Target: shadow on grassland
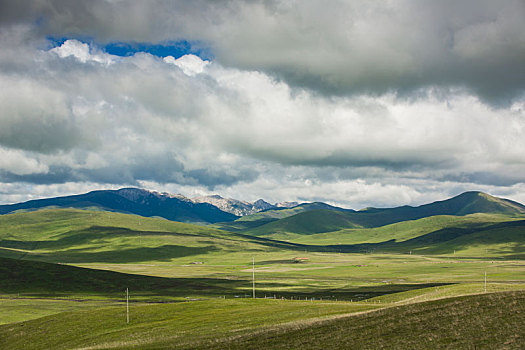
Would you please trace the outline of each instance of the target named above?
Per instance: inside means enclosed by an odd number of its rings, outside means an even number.
[[[79,245],[85,245],[102,240],[123,237],[134,237],[136,238],[152,236],[174,236],[197,237],[210,237],[203,235],[171,232],[157,231],[137,231],[126,228],[116,227],[92,226],[82,230],[73,230],[61,235],[59,239],[49,240],[10,240],[8,239],[0,240],[0,247],[28,250],[42,249],[53,250],[65,249],[72,246]]]
[[[4,258],[0,258],[0,293],[17,293],[35,295],[44,295],[91,294],[110,295],[117,294],[121,296],[123,289],[128,288],[136,295],[183,296],[194,294],[205,295],[234,294],[236,289],[243,285],[249,285],[248,281],[207,278],[168,278],[121,273],[110,271],[83,268],[37,261],[19,260]]]
[[[339,300],[356,301],[363,300],[383,295],[396,293],[432,287],[435,287],[453,284],[451,283],[432,283],[410,284],[390,284],[350,288],[340,288],[332,289],[328,288],[324,289],[307,287],[290,291],[283,291],[279,284],[275,283],[271,284],[266,284],[256,292],[259,297],[265,296],[290,299],[308,299]],[[273,288],[280,291],[276,292],[272,292]]]
[[[377,252],[408,253],[412,250],[416,250],[420,253],[433,254],[440,254],[451,253],[455,250],[460,250],[475,245],[508,244],[506,248],[492,253],[503,254],[516,258],[524,258],[523,249],[525,241],[525,220],[520,220],[489,225],[465,228],[451,227],[438,230],[404,241],[398,242],[393,239],[384,242],[341,245],[307,245],[242,235],[248,237],[260,244],[276,247],[297,250],[313,252],[369,253]]]
[[[80,249],[74,250],[61,251],[50,253],[40,253],[40,256],[47,261],[58,261],[68,263],[90,263],[94,262],[111,263],[127,263],[149,261],[169,261],[173,258],[185,257],[194,255],[205,254],[220,250],[214,246],[198,247],[189,247],[174,245],[165,245],[157,247],[146,247],[117,250],[93,252]]]
[[[218,278],[167,278],[129,274],[33,261],[0,258],[0,293],[19,293],[23,295],[40,296],[97,295],[107,297],[122,297],[122,289],[129,288],[135,296],[150,297],[160,301],[164,297],[177,297],[192,296],[213,297],[224,296],[228,298],[251,295],[251,280]],[[283,283],[273,282],[257,286],[257,297],[270,297],[302,299],[309,298],[322,299],[360,300],[382,295],[423,288],[438,286],[444,284],[392,284],[377,286],[353,288],[331,289],[311,287],[305,287],[298,291],[286,290],[293,286]]]

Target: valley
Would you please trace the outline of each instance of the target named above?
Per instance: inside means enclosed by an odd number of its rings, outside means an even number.
[[[389,347],[394,341],[407,346],[441,348],[474,344],[482,348],[522,348],[525,338],[519,326],[525,319],[525,209],[521,204],[478,193],[468,193],[451,199],[422,206],[357,211],[318,204],[292,208],[268,209],[231,221],[194,224],[136,215],[120,210],[73,204],[61,207],[46,205],[19,205],[18,211],[0,216],[0,345],[1,349],[215,348],[318,348],[322,334],[331,334],[325,348],[338,348],[338,344],[366,344],[363,348]],[[126,323],[126,288],[130,293],[130,324]],[[452,326],[432,327],[434,317],[442,318]],[[476,338],[472,335],[480,327],[486,329],[487,336]],[[71,327],[76,330],[74,337],[64,330]],[[402,340],[394,334],[402,331],[405,335]]]

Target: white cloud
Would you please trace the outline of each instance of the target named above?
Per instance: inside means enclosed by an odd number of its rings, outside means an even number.
[[[0,171],[10,172],[16,175],[24,175],[44,173],[49,170],[47,166],[43,164],[38,160],[27,155],[23,151],[7,149],[0,147]]]
[[[70,182],[58,184],[46,184],[40,185],[28,183],[10,183],[0,182],[0,204],[9,204],[38,199],[68,195],[72,195],[89,192],[89,191],[105,189],[118,189],[119,187],[113,184],[102,183],[78,182]]]
[[[209,63],[209,61],[202,60],[201,58],[195,55],[187,54],[177,59],[171,56],[164,57],[164,61],[167,63],[173,64],[177,66],[182,69],[185,74],[192,76],[203,72],[205,68]]]
[[[72,56],[79,60],[80,62],[85,63],[89,61],[97,62],[108,65],[114,62],[117,57],[91,49],[89,45],[74,39],[70,39],[65,41],[61,46],[57,46],[49,51],[56,53],[59,57],[64,58]]]

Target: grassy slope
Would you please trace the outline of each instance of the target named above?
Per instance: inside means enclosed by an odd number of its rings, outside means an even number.
[[[169,261],[174,258],[200,256],[215,252],[232,252],[244,250],[273,250],[267,246],[271,243],[258,241],[247,237],[235,236],[226,232],[205,227],[131,215],[117,213],[68,209],[56,209],[25,213],[11,214],[0,216],[0,256],[75,264],[98,262],[123,263],[157,261]]]
[[[305,244],[323,244],[325,245],[340,244],[378,243],[392,240],[403,241],[444,228],[455,227],[461,228],[474,227],[481,227],[509,220],[518,220],[504,215],[478,214],[463,216],[434,216],[417,220],[411,220],[373,228],[352,228],[314,234],[306,235],[290,232],[274,233],[263,236],[265,237]]]
[[[504,256],[523,258],[525,251],[525,222],[522,217],[507,216],[499,214],[473,214],[465,216],[434,216],[421,219],[402,222],[375,228],[366,228],[346,229],[330,232],[314,234],[305,234],[299,230],[297,225],[293,227],[289,224],[284,228],[290,231],[281,231],[277,229],[271,233],[263,236],[269,238],[307,245],[315,245],[340,246],[341,251],[363,251],[378,250],[392,252],[407,252],[411,250],[426,254],[451,254],[455,251],[464,255],[475,256]],[[262,227],[263,233],[267,233],[266,227]],[[276,227],[280,222],[274,222]],[[296,219],[292,216],[289,220]],[[256,229],[248,232],[253,233]]]
[[[320,209],[318,210],[314,210],[291,216],[285,218],[247,231],[244,233],[255,236],[264,236],[290,232],[300,234],[312,234],[322,232],[334,231],[344,227],[348,228],[352,227],[356,228],[361,226],[356,225],[348,218],[346,213],[338,211]]]
[[[351,212],[351,210],[331,206],[327,204],[318,202],[312,203],[304,203],[292,208],[268,210],[249,215],[244,216],[232,222],[217,223],[209,226],[233,232],[240,232],[250,230],[278,220],[293,216],[300,213],[313,211],[322,209],[323,210],[327,210],[347,212]]]
[[[194,348],[197,344],[226,338],[233,335],[239,335],[262,327],[275,325],[279,323],[330,315],[376,309],[379,305],[350,303],[333,303],[267,300],[250,300],[215,299],[216,300],[160,305],[130,305],[131,323],[126,325],[125,307],[116,307],[80,312],[63,313],[21,323],[0,326],[0,349],[71,349],[81,347],[108,348]]]
[[[139,279],[131,288],[136,299],[155,298],[160,295],[166,299],[188,296],[204,297],[250,293],[251,259],[255,257],[257,264],[257,287],[260,294],[306,297],[316,297],[358,300],[375,296],[421,288],[427,283],[479,283],[484,271],[488,271],[491,283],[523,283],[523,265],[519,262],[500,262],[448,259],[402,255],[380,255],[334,254],[299,251],[258,244],[257,240],[203,227],[122,214],[73,210],[53,210],[0,216],[0,237],[2,244],[11,248],[2,250],[2,255],[9,254],[17,258],[35,258],[58,262],[73,262],[79,265],[120,271],[178,278],[169,280],[166,288],[155,286],[157,280],[133,276]],[[77,288],[61,289],[68,279],[79,282],[85,277],[65,274],[62,266],[46,266],[39,277],[48,282],[38,293],[79,295],[90,298],[101,290],[85,289],[91,283],[101,286],[104,295],[119,294],[119,282],[128,283],[127,277],[111,275],[107,278],[88,274],[87,283]],[[28,308],[22,305],[17,309],[11,299],[7,304],[14,308],[8,317],[15,315],[15,320],[25,319],[21,312],[27,312]],[[49,313],[71,309],[75,306],[68,302],[64,307],[54,304]],[[38,276],[40,271],[23,271],[24,264],[15,264],[22,269],[21,276]],[[18,286],[3,292],[18,293],[24,280],[14,276]],[[291,260],[296,256],[307,256],[308,262],[294,265]],[[467,249],[473,249],[472,255],[481,256],[479,247],[473,247],[465,242]],[[47,277],[54,275],[64,277],[63,283]],[[203,261],[203,265],[190,265],[191,261]],[[29,293],[37,286],[29,281]],[[509,236],[523,234],[519,228]],[[48,300],[41,305],[43,309],[51,305]],[[32,300],[31,304],[38,308],[38,303]],[[4,277],[3,286],[9,285]],[[521,247],[505,247],[516,250]],[[175,281],[175,289],[169,287]]]
[[[25,321],[68,311],[76,311],[92,309],[97,309],[114,305],[122,305],[122,302],[110,300],[92,300],[81,299],[83,300],[74,299],[38,298],[32,298],[22,297],[18,298],[6,297],[0,297],[0,324],[6,324]]]
[[[2,216],[0,228],[4,245],[10,244],[12,248],[2,250],[0,255],[28,259],[38,259],[46,261],[68,263],[92,268],[155,276],[217,280],[221,287],[225,285],[241,294],[249,293],[251,274],[250,265],[253,257],[257,264],[258,287],[263,293],[304,296],[333,295],[341,299],[363,298],[383,294],[384,290],[362,292],[362,286],[374,286],[385,281],[396,285],[433,283],[451,283],[477,281],[484,271],[498,269],[498,281],[517,280],[513,276],[523,269],[518,266],[508,268],[500,264],[493,264],[489,261],[438,261],[422,257],[403,255],[350,255],[318,252],[302,247],[274,247],[257,243],[256,239],[240,237],[224,232],[191,225],[180,224],[167,221],[120,214],[99,212],[56,210]],[[496,257],[515,255],[522,247],[496,243],[474,246],[465,241],[457,256]],[[309,261],[299,264],[293,264],[294,257],[307,257]],[[519,228],[508,235],[523,235],[523,231]],[[435,253],[443,254],[445,247],[437,247]],[[190,296],[195,295],[190,289],[186,293]],[[404,290],[393,286],[394,291]],[[425,244],[419,248],[429,249]],[[197,265],[190,262],[203,262]]]
[[[221,300],[149,306],[131,306],[131,324],[125,324],[125,307],[65,313],[20,323],[0,326],[0,349],[46,349],[101,348],[127,349],[132,348],[149,349],[180,348],[281,349],[402,348],[406,349],[437,348],[502,348],[521,349],[525,344],[525,337],[522,328],[525,318],[525,292],[508,292],[444,299],[390,308],[363,314],[343,315],[377,308],[380,304],[362,303],[339,303],[257,300]]]
[[[132,290],[135,296],[154,300],[161,296],[165,299],[169,297],[178,297],[192,295],[210,295],[214,296],[234,294],[233,288],[239,282],[209,278],[166,278],[122,273],[39,262],[0,258],[0,293],[44,297],[70,296],[114,298],[122,298],[122,293],[125,288]]]
[[[518,203],[498,198],[479,192],[468,192],[450,199],[416,207],[406,206],[385,209],[369,208],[358,212],[352,211],[333,211],[327,210],[302,212],[290,217],[262,225],[253,229],[248,229],[246,233],[259,236],[267,236],[273,234],[291,233],[304,234],[320,233],[352,228],[374,228],[410,220],[416,220],[428,217],[447,215],[461,216],[478,213],[493,214],[511,217],[525,217],[525,206]]]
[[[525,335],[522,330],[525,319],[525,292],[520,292],[479,295],[445,299],[381,310],[376,312],[310,324],[302,324],[261,332],[255,335],[248,335],[232,341],[228,340],[218,344],[213,344],[210,348],[249,349],[355,349],[377,349],[381,348],[394,349],[443,349],[448,348],[521,349],[525,348]]]
[[[242,217],[236,220],[237,222],[248,221],[258,221],[264,219],[281,219],[298,214],[302,212],[323,209],[327,210],[346,211],[352,211],[341,208],[332,206],[327,204],[319,202],[314,202],[312,203],[307,203],[301,204],[292,208],[268,210],[253,214]]]

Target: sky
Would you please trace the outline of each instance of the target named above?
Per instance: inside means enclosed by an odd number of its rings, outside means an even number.
[[[354,209],[403,205],[417,205],[447,198],[469,190],[478,190],[525,203],[525,6],[524,0],[454,0],[260,1],[218,0],[214,1],[120,0],[0,0],[0,203],[12,203],[32,199],[133,186],[191,197],[214,193],[251,202],[261,197],[268,201],[322,201]]]

